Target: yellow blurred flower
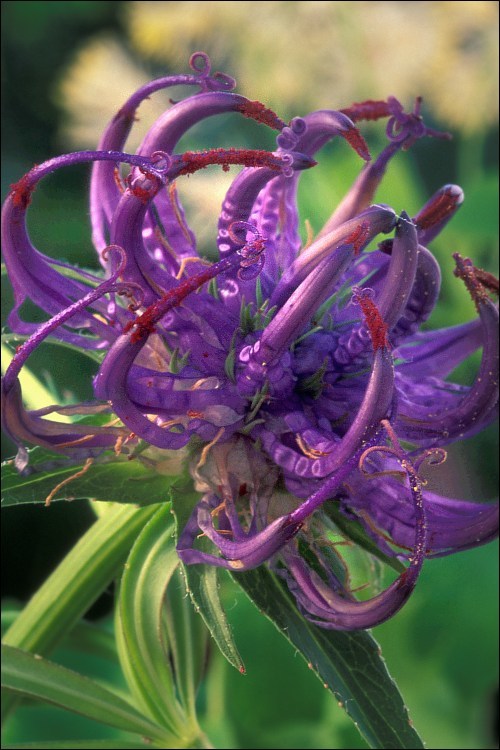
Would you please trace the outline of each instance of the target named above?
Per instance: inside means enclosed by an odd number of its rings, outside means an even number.
[[[208,52],[215,67],[236,76],[240,89],[252,98],[263,100],[287,118],[315,108],[348,106],[352,101],[394,95],[408,103],[415,95],[422,94],[439,121],[450,130],[472,134],[496,123],[498,116],[498,48],[497,31],[498,3],[490,1],[414,2],[390,2],[386,0],[270,2],[190,2],[124,2],[125,25],[132,48],[146,63],[142,69],[119,40],[108,37],[93,39],[78,52],[60,86],[60,100],[67,114],[63,136],[72,147],[94,146],[103,127],[127,96],[150,77],[147,63],[161,64],[167,70],[185,67],[190,53],[198,48]],[[157,94],[141,107],[140,115],[144,121],[154,119],[169,100]],[[137,144],[140,128],[129,148]]]
[[[111,36],[100,36],[93,39],[78,51],[60,83],[57,99],[65,114],[61,135],[64,142],[73,148],[95,148],[102,134],[104,127],[133,92],[150,79],[147,69],[136,64],[119,41]],[[168,106],[168,95],[161,92],[142,104],[138,116],[138,120],[127,145],[129,151],[137,148],[150,123],[157,119]]]
[[[498,4],[494,2],[390,2],[386,1],[334,2],[305,0],[297,2],[210,2],[130,2],[127,8],[127,27],[134,47],[146,57],[175,66],[182,62],[188,50],[202,47],[220,64],[227,61],[243,89],[292,114],[303,108],[347,105],[352,98],[386,98],[389,93],[407,99],[421,93],[429,100],[436,115],[451,126],[469,132],[494,123],[497,119]]]

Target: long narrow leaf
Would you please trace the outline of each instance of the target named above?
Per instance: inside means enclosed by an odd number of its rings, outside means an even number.
[[[146,505],[169,501],[171,487],[184,487],[185,479],[178,475],[163,475],[138,460],[129,461],[127,456],[118,457],[113,454],[91,465],[83,473],[84,463],[75,464],[68,459],[49,452],[38,447],[30,451],[29,473],[20,474],[16,469],[12,460],[4,462],[2,466],[2,507],[31,503],[44,503],[50,493],[53,502],[66,499],[93,498],[99,500]]]
[[[160,508],[144,528],[136,541],[127,561],[121,582],[117,611],[116,630],[119,658],[130,688],[146,712],[158,722],[180,735],[185,731],[186,719],[177,701],[173,676],[170,666],[168,653],[163,647],[160,635],[166,587],[178,564],[173,537],[173,521],[170,511],[170,505]]]
[[[27,697],[36,698],[102,723],[152,739],[164,738],[163,730],[136,711],[133,706],[114,693],[94,681],[36,655],[8,646],[2,646],[2,687]]]
[[[237,648],[220,599],[219,592],[218,570],[214,566],[202,565],[181,566],[184,573],[187,589],[195,608],[201,615],[212,636],[224,657],[242,673],[246,671]],[[176,493],[173,498],[172,505],[176,520],[177,536],[185,526],[196,502],[196,498],[190,498],[190,502]],[[207,540],[207,551],[210,551],[210,544]],[[203,547],[203,538],[200,543]]]
[[[61,646],[71,649],[82,654],[88,654],[115,663],[117,662],[117,655],[115,639],[113,634],[100,625],[82,620],[75,625],[68,635],[62,639]],[[6,608],[2,610],[2,633],[10,628],[20,613],[21,609],[14,609]]]
[[[154,506],[139,509],[128,506],[117,506],[110,508],[104,516],[95,522],[36,593],[5,634],[4,641],[8,645],[43,655],[48,654],[61,640],[120,571],[135,538],[145,523],[158,509]],[[13,705],[12,696],[6,696],[1,708],[5,712]]]
[[[232,576],[256,605],[276,626],[301,654],[319,678],[333,693],[337,701],[341,703],[366,741],[374,748],[415,750],[424,747],[418,735],[412,727],[403,699],[388,672],[378,645],[367,631],[344,632],[323,629],[307,621],[299,612],[284,583],[268,570],[262,566],[254,570]]]
[[[179,566],[174,573],[167,589],[165,613],[166,628],[161,631],[167,635],[169,648],[173,659],[177,688],[181,702],[189,715],[196,719],[196,692],[205,666],[208,632],[202,619],[195,610],[186,590],[185,580]]]

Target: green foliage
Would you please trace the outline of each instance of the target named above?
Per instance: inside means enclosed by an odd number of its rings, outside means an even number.
[[[231,578],[205,566],[177,567],[169,502],[172,498],[181,527],[190,513],[195,498],[184,479],[155,473],[140,457],[132,461],[111,457],[60,488],[53,500],[90,497],[121,503],[109,506],[20,613],[6,606],[4,678],[5,748],[95,748],[210,747],[203,729],[219,747],[358,748],[367,746],[347,718],[348,713],[373,747],[422,747],[408,722],[406,710],[369,633],[343,634],[320,631],[301,619],[280,581],[264,569]],[[431,748],[491,747],[496,660],[491,647],[496,635],[497,547],[491,546],[434,562],[424,571],[415,595],[395,619],[379,627],[376,635],[419,728]],[[49,80],[77,47],[82,34],[111,27],[120,32],[117,19],[122,3],[6,2],[4,18],[8,24],[7,80],[15,94],[15,127],[8,132],[14,145],[5,159],[7,185],[34,162],[46,158],[57,129],[55,106],[46,95]],[[450,146],[450,163],[440,170],[464,183],[466,203],[434,246],[443,269],[442,301],[432,322],[436,327],[473,318],[475,312],[464,290],[452,274],[451,253],[458,250],[489,270],[495,270],[498,199],[498,180],[491,168],[471,170],[471,142]],[[88,244],[86,208],[82,196],[86,178],[79,174],[53,179],[54,190],[37,194],[31,216],[34,241],[48,253],[86,266],[97,263]],[[301,210],[317,232],[359,168],[345,144],[336,144],[322,156],[322,166],[303,175],[300,188]],[[30,452],[31,474],[19,476],[10,462],[4,466],[4,505],[41,504],[55,487],[82,469],[38,448]],[[396,158],[376,199],[415,214],[436,184],[432,162],[425,175],[418,174],[404,154]],[[492,493],[494,484],[491,445],[478,438],[467,443],[468,457],[457,457],[449,470],[452,480],[471,459],[483,470],[469,492]],[[114,581],[119,581],[114,620],[93,625],[82,619],[89,607]],[[73,373],[76,354],[67,347],[57,369]],[[29,361],[39,373],[49,369],[42,350]],[[41,401],[31,408],[48,404],[47,392],[37,386],[26,394]],[[370,541],[352,526],[343,532],[366,548]],[[80,398],[83,379],[70,388]],[[61,189],[74,197],[60,204]],[[234,372],[234,361],[227,360],[228,374]],[[253,139],[251,123],[245,133]],[[25,89],[33,78],[33,92]]]
[[[260,568],[233,576],[258,607],[299,651],[315,674],[334,695],[340,706],[344,708],[370,746],[374,748],[424,748],[423,744],[413,728],[401,696],[385,665],[380,648],[367,631],[343,632],[323,629],[310,623],[298,612],[295,604],[284,583],[266,569]]]
[[[2,465],[2,507],[28,503],[44,503],[55,488],[60,487],[52,497],[52,501],[85,498],[91,497],[96,500],[147,505],[168,501],[172,487],[181,489],[186,486],[186,477],[179,475],[165,475],[156,469],[154,462],[139,459],[129,460],[127,456],[117,457],[112,454],[89,466],[88,470],[78,476],[84,468],[84,462],[77,464],[61,456],[37,447],[30,451],[30,460],[28,472],[20,474],[11,459]]]
[[[35,698],[128,732],[139,734],[164,747],[195,747],[206,742],[199,725],[197,695],[205,664],[207,633],[204,622],[224,656],[241,672],[245,671],[221,602],[216,568],[205,566],[187,566],[180,577],[174,542],[174,524],[169,503],[136,508],[126,504],[119,472],[126,474],[131,464],[115,456],[116,480],[110,486],[117,504],[111,506],[80,541],[8,629],[4,638],[6,652],[4,681],[6,714],[16,706],[16,697]],[[418,737],[409,726],[407,713],[399,693],[388,674],[376,643],[365,633],[329,633],[309,624],[297,611],[288,594],[274,576],[262,569],[234,578],[310,664],[321,681],[327,684],[372,747],[418,747]],[[125,699],[94,681],[42,658],[69,635],[88,606],[120,571],[126,558],[117,599],[115,631],[118,660],[128,689]],[[178,526],[182,529],[197,499],[174,492]],[[53,468],[45,462],[37,477],[54,481]],[[148,482],[141,483],[136,490],[138,502],[149,494]],[[88,649],[95,635],[86,629],[82,646]],[[12,481],[12,464],[3,467]],[[115,657],[107,642],[106,658]]]

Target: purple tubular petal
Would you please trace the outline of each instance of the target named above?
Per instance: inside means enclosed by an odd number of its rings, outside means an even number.
[[[417,269],[417,255],[418,251],[417,234],[415,227],[405,212],[403,212],[397,225],[391,258],[387,271],[382,291],[377,300],[377,305],[380,313],[390,332],[405,310],[413,288]]]
[[[188,74],[162,77],[152,81],[139,88],[124,104],[108,125],[99,143],[99,150],[122,150],[125,144],[134,122],[135,113],[140,104],[152,94],[160,90],[179,85],[198,85],[203,90],[219,88],[216,79],[210,79],[206,72],[199,70],[196,75]],[[110,226],[112,217],[120,196],[114,178],[114,168],[108,165],[97,163],[93,167],[90,192],[90,208],[93,230],[93,243],[98,252],[106,246],[107,242],[106,236]],[[227,78],[226,86],[220,79],[220,86],[229,87],[235,80]]]
[[[94,290],[88,293],[84,297],[57,314],[50,320],[40,325],[36,333],[32,336],[18,348],[3,378],[4,387],[8,393],[16,380],[21,369],[30,355],[47,336],[70,319],[107,293],[117,290],[116,280],[123,270],[124,263],[122,261],[113,276]],[[121,256],[123,251],[119,249]]]
[[[131,367],[145,345],[156,324],[171,310],[179,305],[190,294],[198,289],[205,283],[219,274],[239,267],[251,252],[252,245],[245,245],[240,251],[214,264],[204,271],[181,282],[148,308],[134,323],[130,330],[122,334],[109,351],[94,381],[95,390],[97,397],[111,402],[114,411],[131,430],[143,439],[160,448],[179,448],[184,446],[200,424],[194,419],[183,432],[172,432],[147,418],[143,412],[133,401],[128,390],[128,378]],[[257,262],[259,257],[258,252],[254,249],[253,260]],[[167,423],[166,427],[174,426]],[[212,439],[213,433],[207,438]]]
[[[431,551],[428,557],[438,557],[483,545],[493,540],[498,536],[499,528],[499,508],[498,503],[474,503],[440,497],[431,493],[426,494],[426,510],[429,520],[429,547]]]
[[[139,154],[149,154],[159,151],[171,154],[181,137],[194,125],[206,118],[220,114],[231,112],[245,111],[249,100],[239,95],[221,92],[211,92],[200,94],[178,103],[160,117],[149,131],[139,149]],[[261,182],[253,195],[251,204],[247,208],[243,206],[237,216],[233,216],[229,223],[236,220],[247,220],[250,215],[252,206],[256,196],[267,180],[276,176],[276,172],[272,170],[265,170],[265,179]],[[158,204],[161,209],[160,217],[165,228],[179,223],[174,205],[164,202]],[[311,165],[311,161],[305,159],[301,153],[294,156],[293,168],[301,169]],[[182,254],[191,254],[183,243]],[[232,295],[226,294],[224,298]],[[234,288],[238,289],[237,283]]]
[[[218,225],[218,231],[217,244],[221,257],[229,253],[235,249],[235,244],[230,235],[230,226],[236,221],[245,221],[249,219],[255,202],[261,190],[272,180],[276,179],[276,174],[273,170],[266,168],[251,169],[246,167],[232,183],[224,199]]]
[[[18,379],[19,372],[32,352],[50,335],[60,326],[104,295],[117,289],[116,279],[123,270],[123,261],[111,278],[104,282],[96,289],[90,292],[77,302],[57,314],[49,321],[39,326],[39,330],[17,350],[2,380],[3,417],[5,428],[18,445],[25,441],[68,453],[69,446],[59,446],[59,443],[69,443],[83,436],[90,436],[85,442],[84,450],[98,446],[112,446],[118,436],[127,434],[123,428],[113,429],[79,425],[68,425],[44,420],[39,417],[58,409],[56,407],[43,409],[36,412],[27,412],[22,405],[21,388]],[[82,413],[78,408],[74,407],[75,413]]]
[[[142,197],[135,194],[133,190],[127,189],[121,199],[114,214],[111,230],[112,242],[123,247],[127,261],[123,275],[124,279],[140,285],[144,291],[144,302],[147,306],[173,286],[175,282],[171,274],[162,269],[145,249],[142,232],[144,219],[151,201],[157,193],[158,186],[152,184],[145,177],[142,184],[150,184],[149,189],[143,188]]]
[[[421,558],[386,589],[375,597],[366,601],[358,601],[339,594],[325,584],[319,576],[307,566],[299,556],[286,555],[286,562],[289,574],[285,576],[289,589],[296,599],[306,618],[316,625],[326,629],[349,631],[372,628],[384,622],[398,612],[410,596],[416,584],[424,557]]]
[[[240,95],[222,92],[210,92],[196,95],[176,104],[158,119],[147,134],[140,147],[139,154],[147,155],[157,151],[165,152],[171,154],[181,137],[192,127],[203,119],[220,114],[241,111],[248,103],[248,99]]]
[[[364,160],[369,161],[371,157],[367,146],[357,128],[349,118],[341,112],[330,110],[319,110],[307,115],[303,119],[306,124],[305,132],[297,141],[297,150],[312,156],[334,137],[341,136],[351,145]]]
[[[424,561],[427,547],[427,524],[420,482],[413,473],[409,471],[408,475],[415,516],[413,531],[413,554],[408,567],[387,589],[368,601],[356,601],[348,594],[343,596],[325,584],[318,574],[312,571],[299,556],[285,552],[285,560],[290,574],[284,574],[288,585],[308,619],[326,629],[347,630],[364,629],[374,627],[390,618],[402,607],[414,589]]]
[[[205,502],[201,502],[196,508],[190,520],[179,538],[177,549],[180,558],[185,564],[202,563],[207,563],[239,572],[257,567],[264,562],[268,560],[286,545],[300,529],[301,524],[293,523],[288,516],[279,517],[262,530],[238,541],[233,541],[218,532],[214,527],[211,512],[213,508]],[[195,539],[200,529],[219,549],[224,557],[219,557],[198,551],[192,548]]]
[[[484,544],[498,536],[498,503],[481,503],[451,499],[427,491],[423,494],[428,528],[427,557],[442,556]],[[365,513],[373,520],[367,527],[368,532],[373,532],[374,525],[385,532],[399,548],[410,549],[413,544],[415,517],[410,490],[391,477],[365,479],[365,476],[351,477],[350,484],[351,491],[346,503],[349,507],[363,512],[359,519],[365,524]],[[380,546],[384,546],[384,538],[379,536],[378,541]],[[390,546],[385,549],[390,554],[396,554]]]
[[[285,469],[286,474],[303,479],[317,479],[335,474],[343,467],[350,466],[349,472],[353,470],[355,463],[351,464],[353,458],[363,446],[369,444],[379,430],[381,420],[387,417],[391,407],[393,398],[394,376],[391,353],[383,347],[375,352],[373,367],[363,399],[349,428],[341,440],[335,439],[333,435],[330,444],[325,438],[320,442],[321,453],[327,454],[320,457],[311,458],[280,443],[270,431],[262,430],[263,446],[277,464]],[[304,513],[308,514],[328,497],[323,487],[314,494],[300,514]]]
[[[391,159],[404,147],[405,143],[404,139],[389,143],[376,159],[371,163],[365,166],[346,195],[318,235],[320,237],[327,233],[365,209],[373,200]],[[430,199],[413,220],[417,226],[420,244],[425,245],[437,236],[452,217],[463,201],[463,192],[457,185],[445,185]]]
[[[397,358],[402,358],[406,361],[397,366],[397,371],[405,375],[424,377],[429,376],[441,378],[445,378],[463,361],[482,345],[482,328],[480,318],[467,323],[444,329],[416,333],[399,347],[395,353]]]
[[[146,342],[146,340],[132,341],[133,334],[128,333],[122,335],[111,348],[100,368],[94,384],[97,397],[110,402],[114,412],[137,436],[160,448],[179,449],[188,443],[191,433],[185,430],[180,433],[172,432],[159,426],[154,422],[149,420],[130,398],[127,387],[127,379],[130,368]]]
[[[66,454],[87,456],[97,454],[105,448],[111,448],[119,437],[126,437],[130,431],[125,428],[69,424],[43,419],[37,413],[25,410],[22,401],[22,395],[20,383],[16,378],[7,389],[2,378],[2,424],[6,432],[21,449],[24,443],[42,446],[50,450]],[[45,413],[52,411],[58,411],[58,406],[41,410]],[[96,405],[95,410],[100,411],[102,405]],[[88,413],[88,408],[84,407],[84,413]]]
[[[430,199],[413,219],[414,222],[417,227],[419,243],[425,246],[437,236],[455,214],[462,204],[464,199],[464,194],[462,190],[459,186],[452,184],[448,184],[439,189]]]
[[[13,188],[3,207],[2,218],[2,239],[6,265],[14,288],[15,306],[8,323],[20,333],[17,312],[27,297],[52,316],[65,309],[89,290],[87,285],[64,276],[53,268],[51,259],[38,252],[31,244],[26,227],[26,211],[31,195],[37,184],[42,178],[62,167],[97,160],[132,163],[150,171],[156,178],[161,179],[161,172],[157,171],[148,159],[116,152],[84,151],[58,157],[33,168]],[[101,321],[83,309],[72,321],[73,327],[86,328],[101,339],[96,342],[86,337],[69,333],[63,330],[57,332],[57,336],[63,340],[89,348],[102,347],[106,341],[114,340],[116,333],[107,323]],[[106,306],[96,300],[95,310],[106,317]],[[26,324],[22,332],[33,332],[39,326]]]
[[[131,397],[139,405],[149,411],[166,410],[172,415],[185,414],[190,410],[200,412],[204,411],[215,405],[221,405],[222,398],[224,402],[221,408],[227,411],[243,407],[241,397],[227,393],[222,396],[219,388],[210,389],[178,390],[173,389],[177,378],[164,378],[162,373],[154,378],[148,378],[147,385],[130,378],[129,389]]]
[[[474,434],[488,424],[495,415],[498,402],[498,356],[499,352],[498,333],[498,310],[488,298],[479,304],[479,312],[482,325],[483,341],[483,350],[480,368],[473,384],[466,394],[454,408],[437,412],[434,404],[428,409],[425,417],[415,418],[413,414],[407,410],[407,405],[402,406],[398,419],[398,429],[402,439],[414,441],[421,445],[444,445],[455,440]]]
[[[246,168],[238,175],[231,185],[224,199],[218,225],[217,244],[221,258],[236,250],[237,245],[231,237],[231,224],[240,221],[247,221],[251,218],[253,209],[260,193],[269,185],[285,184],[281,190],[290,191],[292,196],[295,195],[296,180],[277,176],[275,170],[263,167],[258,168]],[[248,301],[253,300],[255,296],[255,283],[235,283],[232,278],[226,286],[221,286],[221,295],[227,307],[238,313],[242,296]],[[307,168],[310,164],[302,160],[302,154],[291,153],[293,160],[290,168],[297,169]],[[259,230],[268,241],[267,227],[257,225]],[[273,264],[274,254],[272,244],[267,255]]]
[[[258,357],[262,363],[270,364],[279,358],[288,348],[293,341],[304,329],[321,303],[329,296],[333,287],[338,281],[354,257],[354,249],[352,245],[346,244],[339,247],[311,271],[290,296],[261,335]]]
[[[245,97],[221,91],[212,91],[193,96],[176,104],[156,121],[141,144],[138,153],[147,156],[159,151],[167,154],[171,154],[181,137],[195,124],[208,117],[233,111],[243,111],[249,102]],[[120,197],[119,192],[114,182],[114,171],[101,169],[93,174],[91,202],[91,213],[94,230],[93,237],[95,246],[98,250],[105,242],[112,216]],[[158,205],[164,227],[179,224],[175,207],[167,201],[160,199]],[[128,134],[128,129],[122,123],[122,129],[118,128],[120,134],[117,142],[121,142]]]
[[[270,180],[278,179],[283,181],[283,178],[276,178],[276,171],[265,167],[258,168],[245,168],[233,182],[226,195],[223,204],[218,226],[218,235],[217,244],[222,257],[235,249],[235,244],[231,241],[230,230],[231,224],[238,221],[248,221],[255,203],[260,192]],[[287,155],[291,157],[290,167],[295,170],[307,169],[312,163],[300,153],[290,151]]]
[[[337,208],[323,229],[321,235],[329,231],[350,218],[364,208],[373,200],[377,188],[380,183],[389,162],[400,149],[406,150],[417,140],[425,136],[437,137],[446,139],[450,138],[449,134],[435,131],[425,126],[420,115],[421,99],[417,98],[413,112],[409,113],[404,112],[402,105],[393,97],[389,97],[387,102],[376,102],[370,101],[360,105],[356,105],[345,111],[352,112],[354,119],[376,119],[387,116],[392,111],[392,115],[387,124],[386,133],[391,143],[382,151],[373,164],[367,165],[352,187],[348,194]],[[422,243],[438,232],[446,222],[437,217],[436,233],[421,238]],[[454,202],[457,198],[453,197],[450,201]]]
[[[348,221],[315,241],[299,256],[285,273],[272,294],[270,304],[281,306],[290,296],[298,286],[323,260],[328,259],[339,245],[349,243],[349,238],[361,230],[363,231],[360,245],[355,248],[356,252],[360,252],[377,234],[390,232],[396,224],[396,216],[394,211],[386,206],[372,206],[358,216]]]
[[[441,273],[439,265],[431,252],[419,244],[415,279],[406,306],[399,319],[393,327],[391,341],[395,347],[409,336],[415,333],[420,326],[429,318],[438,300],[441,284]]]
[[[298,229],[299,223],[297,203],[298,174],[291,179],[280,177],[275,177],[261,190],[254,205],[250,219],[254,222],[262,235],[267,238],[266,243],[267,247],[266,272],[276,284],[283,272],[287,270],[297,255],[301,245],[301,240]]]
[[[148,254],[158,263],[159,262],[174,274],[178,272],[181,259],[188,257],[192,258],[198,255],[195,236],[188,226],[183,208],[178,197],[174,182],[164,190],[159,192],[154,199],[154,205],[149,208],[144,221],[142,233],[144,245]],[[158,223],[161,222],[161,229]]]
[[[405,212],[403,212],[397,226],[389,264],[383,270],[383,278],[380,282],[377,274],[373,277],[370,283],[374,283],[375,288],[382,287],[376,296],[378,310],[385,323],[389,334],[406,312],[409,301],[415,294],[415,282],[418,265],[418,254],[417,233],[415,227]],[[370,348],[370,341],[366,334],[366,326],[361,323],[354,326],[350,334],[345,341],[340,341],[335,354],[336,359],[346,367],[361,361],[364,353]]]
[[[339,443],[335,445],[332,454],[323,458],[314,459],[313,463],[321,462],[321,472],[317,472],[319,467],[311,472],[312,476],[323,476],[336,470],[350,459],[352,455],[373,438],[379,429],[380,422],[388,415],[393,401],[394,377],[394,372],[391,354],[387,348],[380,348],[375,353],[373,367],[365,394],[350,428]]]

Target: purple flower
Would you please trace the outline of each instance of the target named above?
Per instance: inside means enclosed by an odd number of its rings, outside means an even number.
[[[305,616],[326,628],[349,629],[372,627],[395,613],[411,593],[425,559],[488,542],[498,531],[498,506],[447,499],[425,490],[420,465],[444,461],[444,446],[481,431],[494,418],[498,395],[498,310],[488,296],[494,280],[456,253],[456,275],[465,283],[478,308],[478,320],[448,329],[420,332],[438,300],[440,268],[427,246],[462,205],[463,192],[455,185],[443,186],[412,219],[372,200],[392,157],[424,136],[449,137],[424,125],[420,98],[409,114],[395,98],[361,103],[341,111],[321,110],[286,123],[263,105],[231,92],[235,81],[219,73],[211,75],[207,56],[197,52],[191,59],[192,74],[161,78],[143,87],[128,100],[108,126],[96,151],[68,154],[34,167],[12,189],[3,209],[4,255],[14,290],[15,304],[8,321],[12,331],[25,337],[2,381],[4,426],[19,447],[16,466],[23,471],[29,459],[25,444],[40,445],[79,461],[132,450],[140,442],[165,450],[187,449],[193,480],[202,497],[178,540],[178,554],[186,564],[208,563],[240,571],[268,562],[289,586]],[[104,270],[101,275],[82,272],[43,255],[32,246],[26,226],[27,205],[40,179],[58,169],[87,161],[93,164],[90,199],[93,242]],[[103,357],[94,381],[95,402],[28,412],[23,406],[18,374],[32,351],[48,337]],[[356,181],[319,234],[303,248],[298,231],[297,186],[301,171],[312,167],[323,144],[340,135],[365,163]],[[227,192],[218,222],[218,261],[210,264],[200,256],[175,191],[175,180],[211,165],[244,165]],[[366,601],[355,600],[332,538],[336,518],[357,522],[382,555],[410,562],[390,587]],[[234,112],[277,131],[276,151],[227,148],[174,154],[178,141],[193,126],[211,116]],[[137,106],[155,90],[181,84],[198,86],[201,91],[173,105],[150,129],[136,155],[123,152]],[[373,161],[354,121],[387,119],[387,146]],[[478,347],[483,347],[479,371],[471,387],[454,385],[445,378]],[[110,413],[109,424],[60,423],[44,418],[52,412],[88,415]],[[50,317],[43,325],[23,321],[19,311],[28,297]],[[199,547],[200,534],[213,542],[213,553]],[[118,164],[130,165],[125,178]]]

